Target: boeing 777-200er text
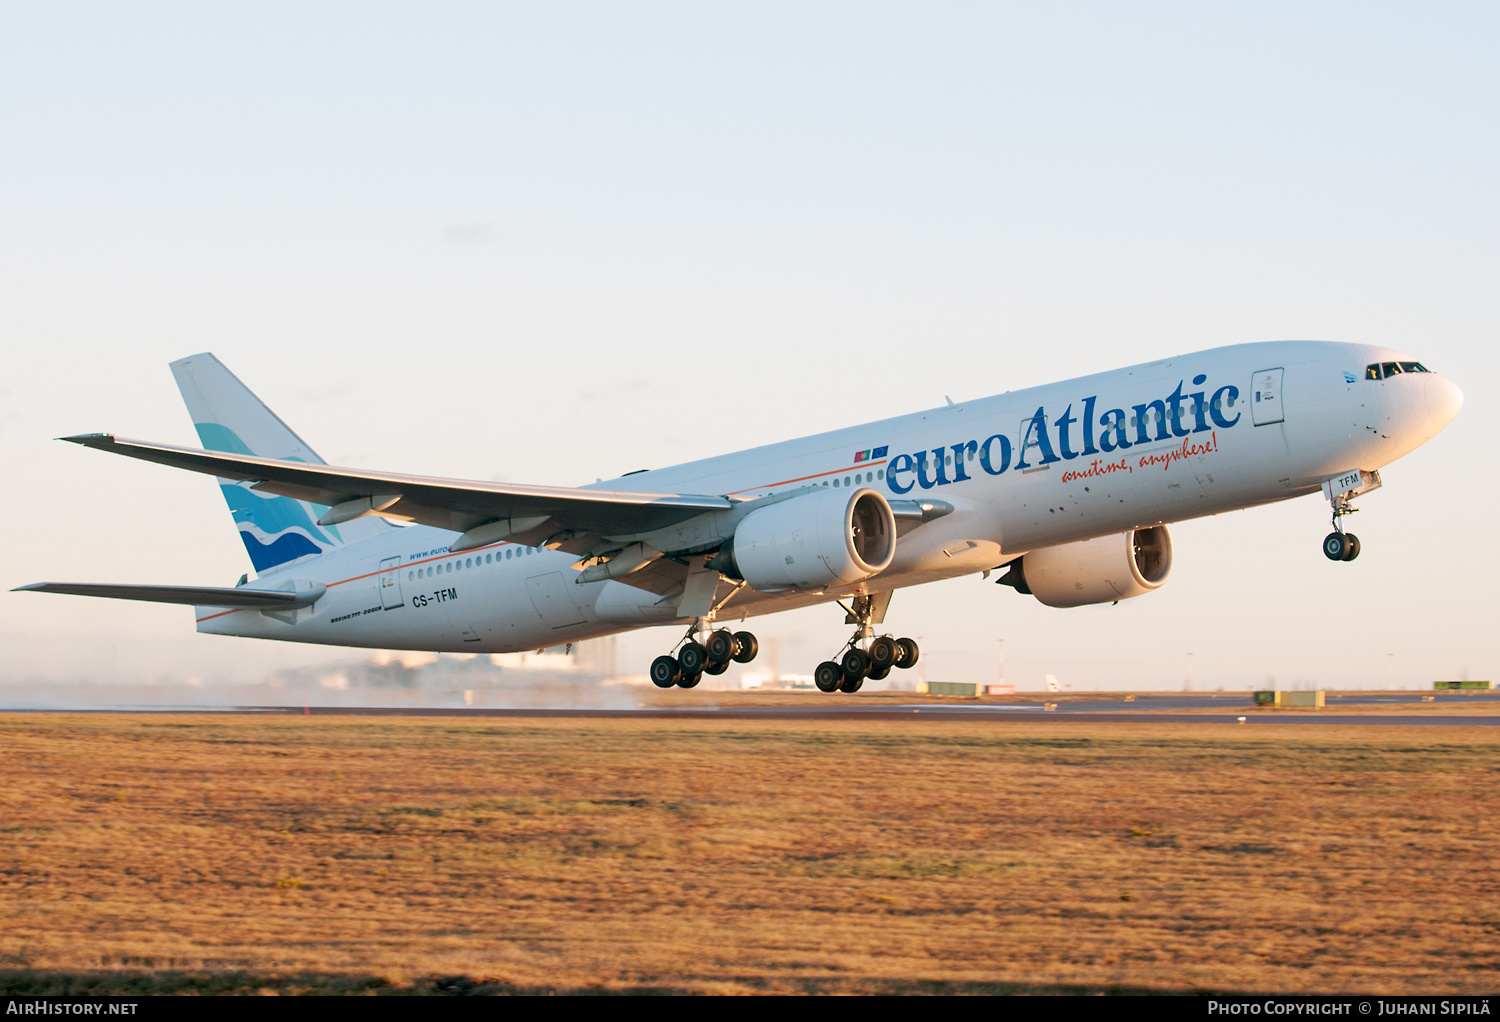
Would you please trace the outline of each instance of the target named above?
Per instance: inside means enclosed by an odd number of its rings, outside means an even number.
[[[1332,503],[1333,527],[1322,550],[1334,562],[1358,557],[1360,541],[1341,527],[1352,498],[1381,486],[1378,469],[1428,441],[1458,414],[1463,398],[1457,386],[1402,353],[1363,344],[1292,341],[1237,344],[574,488],[469,481],[330,467],[210,353],[171,364],[204,450],[90,434],[66,438],[80,445],[218,477],[257,575],[230,588],[39,583],[28,590],[194,605],[200,632],[347,646],[469,652],[507,652],[550,647],[652,625],[687,625],[683,638],[649,668],[655,685],[687,687],[757,655],[753,634],[715,627],[714,623],[840,600],[855,630],[841,654],[817,667],[814,680],[823,691],[850,691],[918,660],[916,643],[881,633],[892,591],[900,588],[1005,567],[1001,582],[1054,608],[1113,602],[1160,588],[1172,568],[1168,523],[1320,492]]]

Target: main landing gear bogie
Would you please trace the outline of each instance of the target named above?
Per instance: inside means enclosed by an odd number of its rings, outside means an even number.
[[[921,653],[917,643],[909,638],[874,634],[874,627],[882,618],[890,595],[857,597],[846,610],[846,623],[859,626],[837,656],[818,665],[814,672],[814,685],[825,693],[841,692],[850,694],[860,691],[866,680],[883,681],[894,670],[916,667]],[[705,675],[716,676],[725,673],[732,662],[748,664],[758,655],[758,641],[752,633],[719,629],[710,631],[712,617],[695,620],[681,640],[675,653],[657,657],[650,667],[650,679],[659,688],[694,688]]]
[[[859,691],[865,680],[884,680],[893,669],[914,667],[919,657],[918,645],[911,639],[875,634],[874,626],[882,621],[891,596],[887,594],[857,596],[846,608],[846,623],[856,625],[857,629],[838,656],[819,665],[814,674],[815,685],[820,691],[852,693]]]
[[[814,683],[819,690],[828,693],[838,692],[853,693],[860,690],[865,680],[879,681],[887,678],[893,669],[907,669],[916,665],[920,655],[917,643],[910,639],[879,635],[861,646],[859,637],[855,638],[837,661],[825,661],[814,671]]]
[[[670,654],[657,657],[652,663],[649,675],[653,684],[660,688],[691,688],[696,686],[705,674],[715,676],[725,673],[731,662],[746,663],[753,661],[758,653],[758,641],[753,634],[745,631],[737,632],[721,629],[702,637],[701,643],[695,636],[702,636],[701,630],[695,625],[689,632],[675,656]]]

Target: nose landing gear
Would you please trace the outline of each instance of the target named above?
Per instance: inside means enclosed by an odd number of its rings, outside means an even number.
[[[1359,511],[1351,502],[1353,498],[1363,495],[1381,487],[1382,482],[1378,471],[1368,471],[1355,469],[1324,481],[1322,491],[1331,504],[1333,532],[1323,540],[1323,553],[1332,561],[1352,561],[1359,555],[1361,547],[1358,537],[1344,530],[1342,518]]]
[[[1359,555],[1361,547],[1357,536],[1344,531],[1342,518],[1359,510],[1350,503],[1348,492],[1332,498],[1332,523],[1334,531],[1327,535],[1323,542],[1323,552],[1328,559],[1335,561],[1352,561]]]

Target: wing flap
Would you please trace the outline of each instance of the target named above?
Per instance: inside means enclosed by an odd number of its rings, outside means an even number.
[[[675,559],[663,557],[649,563],[645,567],[613,580],[627,585],[662,596],[674,596],[682,592],[688,575],[688,566]]]
[[[107,434],[86,434],[63,439],[99,450],[226,479],[252,483],[257,490],[331,507],[355,499],[400,493],[400,499],[378,512],[384,516],[459,532],[496,519],[547,516],[562,528],[580,533],[625,534],[650,531],[674,525],[705,512],[727,510],[733,505],[726,497],[541,486],[461,480],[327,466],[134,441]]]

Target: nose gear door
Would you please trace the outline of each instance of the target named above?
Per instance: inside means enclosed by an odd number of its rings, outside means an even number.
[[[1255,426],[1274,424],[1284,422],[1282,399],[1282,386],[1284,369],[1280,367],[1255,371],[1252,380],[1252,419]]]

